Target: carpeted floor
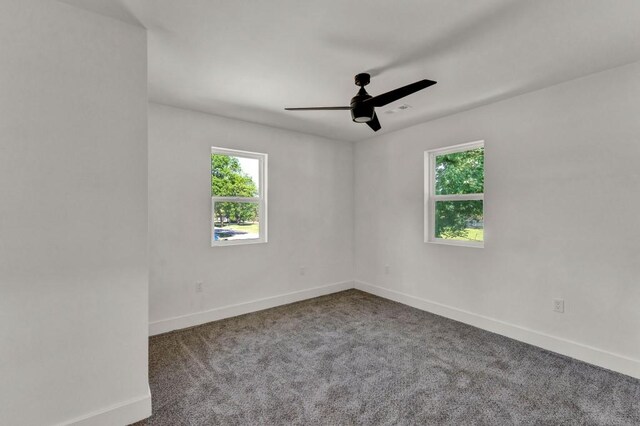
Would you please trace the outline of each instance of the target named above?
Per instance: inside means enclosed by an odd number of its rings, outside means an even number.
[[[507,338],[355,290],[335,294],[150,338],[150,379],[153,402],[153,416],[139,425],[349,425],[423,424],[428,425],[592,425],[640,425],[640,381],[530,346]]]

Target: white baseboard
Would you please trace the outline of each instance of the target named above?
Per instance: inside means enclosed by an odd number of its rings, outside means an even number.
[[[225,306],[204,311],[170,318],[149,323],[149,334],[151,336],[175,330],[194,326],[236,316],[258,311],[321,296],[354,288],[353,281],[340,282],[260,299],[232,305]]]
[[[131,424],[151,416],[152,412],[151,393],[149,389],[145,395],[117,404],[59,424],[59,426],[122,426]]]
[[[506,322],[425,299],[381,287],[361,281],[345,281],[336,283],[218,308],[171,318],[150,323],[149,328],[150,335],[154,335],[270,308],[354,288],[378,296],[461,322],[523,342],[554,352],[640,379],[640,361],[580,343],[512,324]]]
[[[356,289],[404,304],[486,330],[554,352],[592,364],[640,379],[640,360],[630,358],[576,342],[519,326],[425,299],[359,281],[355,281],[354,285]]]

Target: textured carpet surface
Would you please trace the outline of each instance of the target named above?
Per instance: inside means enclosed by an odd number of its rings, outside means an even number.
[[[150,379],[153,401],[153,416],[139,425],[302,425],[331,424],[387,425],[398,424],[469,425],[541,425],[564,424],[640,425],[640,381],[552,353],[457,322],[354,290],[344,292],[212,323],[150,338]]]

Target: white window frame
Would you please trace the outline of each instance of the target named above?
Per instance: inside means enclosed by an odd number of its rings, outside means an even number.
[[[441,155],[472,150],[480,147],[484,147],[484,140],[471,142],[430,150],[424,152],[424,239],[425,243],[443,244],[448,245],[480,248],[484,248],[484,237],[482,242],[466,241],[438,238],[435,237],[435,207],[436,201],[456,201],[479,200],[483,200],[483,212],[484,210],[484,192],[480,194],[469,194],[435,195],[435,165],[436,157]]]
[[[256,159],[259,161],[259,168],[258,197],[243,197],[211,196],[210,232],[211,236],[211,246],[214,247],[236,245],[267,243],[267,172],[268,154],[216,147],[211,147],[211,154],[223,155],[237,157]],[[252,202],[258,204],[259,232],[259,238],[255,239],[223,240],[215,240],[215,211],[214,207],[216,202]]]

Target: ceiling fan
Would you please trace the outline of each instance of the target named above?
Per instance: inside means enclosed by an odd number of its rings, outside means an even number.
[[[435,81],[424,79],[373,97],[367,93],[364,87],[370,83],[370,74],[366,73],[360,73],[355,76],[355,84],[361,88],[356,95],[351,99],[350,106],[320,107],[286,108],[284,110],[295,111],[320,110],[350,110],[353,122],[362,123],[366,123],[372,130],[377,131],[381,129],[381,126],[374,109],[376,107],[381,107],[437,83]]]

